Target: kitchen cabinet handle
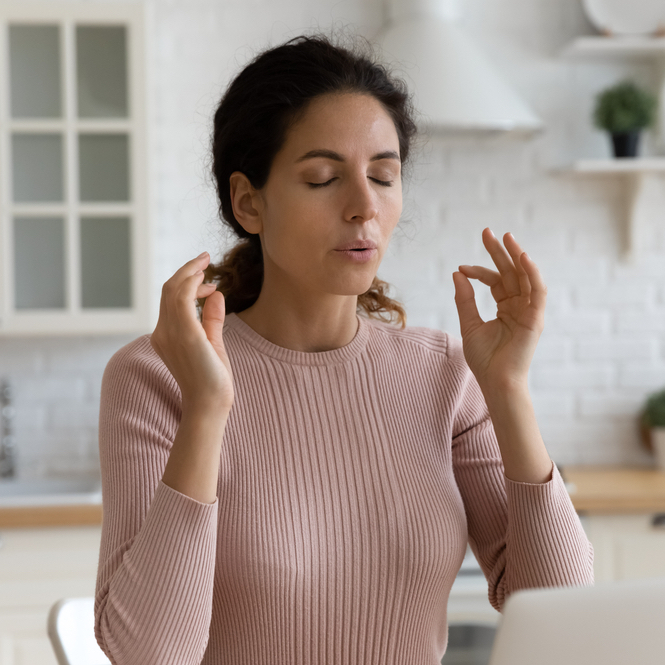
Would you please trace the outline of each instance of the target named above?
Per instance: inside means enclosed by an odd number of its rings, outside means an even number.
[[[652,518],[651,527],[659,529],[665,529],[665,513],[656,513]]]

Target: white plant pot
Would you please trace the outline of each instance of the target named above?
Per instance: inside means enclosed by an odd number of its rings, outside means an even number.
[[[660,470],[665,471],[665,427],[656,427],[651,429],[651,439],[656,460],[656,465]]]

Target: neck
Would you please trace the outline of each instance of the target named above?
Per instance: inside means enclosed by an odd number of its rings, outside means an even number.
[[[281,300],[277,298],[267,298],[263,290],[256,302],[250,307],[236,314],[239,318],[261,336],[274,344],[292,350],[306,352],[320,352],[340,348],[350,343],[357,333],[358,325],[356,312],[357,296],[333,296],[329,302],[319,302],[318,307],[306,308],[301,300]]]

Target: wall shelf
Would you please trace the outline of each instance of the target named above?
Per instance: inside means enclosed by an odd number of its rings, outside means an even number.
[[[625,181],[624,194],[624,236],[623,259],[633,263],[637,257],[637,250],[640,246],[641,230],[648,225],[653,225],[654,219],[665,224],[665,215],[663,205],[663,196],[665,169],[665,157],[642,158],[584,159],[575,161],[572,165],[558,170],[564,173],[586,175],[621,175]]]
[[[576,161],[569,170],[582,173],[595,173],[599,174],[606,173],[615,173],[638,174],[650,172],[665,172],[665,157],[650,157],[648,158],[624,158],[602,159],[584,159]]]
[[[640,237],[642,229],[656,222],[663,222],[663,197],[665,166],[665,156],[597,159],[580,159],[561,171],[582,175],[622,175],[625,182],[624,193],[624,236],[623,259],[630,262],[635,261],[637,252],[642,243]],[[620,59],[650,61],[657,69],[659,84],[658,96],[659,110],[656,132],[657,144],[661,149],[665,149],[665,37],[617,36],[582,36],[569,43],[560,53],[562,58],[587,63]]]
[[[656,58],[665,57],[665,37],[637,37],[629,36],[615,37],[593,36],[584,36],[576,39],[567,45],[561,52],[562,57],[575,59],[597,57],[605,59],[609,57],[629,58]]]
[[[622,59],[645,60],[649,61],[657,68],[659,112],[655,130],[658,145],[665,150],[665,37],[655,37],[623,36],[619,37],[591,36],[584,36],[575,39],[566,46],[560,53],[562,58],[590,63],[615,59]]]

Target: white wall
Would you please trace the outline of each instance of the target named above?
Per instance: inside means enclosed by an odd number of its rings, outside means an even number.
[[[480,240],[480,230],[489,225],[497,235],[511,230],[540,266],[549,287],[546,327],[534,360],[530,386],[549,455],[559,464],[652,464],[652,457],[640,447],[634,417],[647,393],[665,385],[665,224],[650,229],[639,261],[632,266],[621,262],[623,181],[618,177],[581,177],[553,172],[575,158],[609,156],[609,141],[588,122],[595,92],[627,73],[653,85],[654,74],[648,65],[590,64],[566,62],[557,53],[575,36],[594,33],[576,0],[466,0],[462,24],[545,121],[548,131],[534,139],[433,137],[421,148],[408,190],[405,220],[396,232],[378,275],[395,286],[393,294],[406,304],[410,324],[437,327],[459,335],[451,274],[461,262],[489,264]],[[374,37],[382,25],[384,10],[381,0],[148,0],[149,34],[152,213],[156,232],[153,300],[156,309],[162,283],[184,262],[206,249],[217,259],[222,251],[214,192],[206,167],[212,110],[230,76],[258,50],[311,28],[349,25],[363,36]],[[135,337],[121,336],[3,340],[0,346],[0,373],[16,383],[17,431],[21,471],[28,474],[71,468],[88,469],[97,465],[97,423],[100,380],[106,362],[115,350]],[[478,289],[484,312],[490,313],[488,294]],[[656,148],[647,136],[645,154]]]

